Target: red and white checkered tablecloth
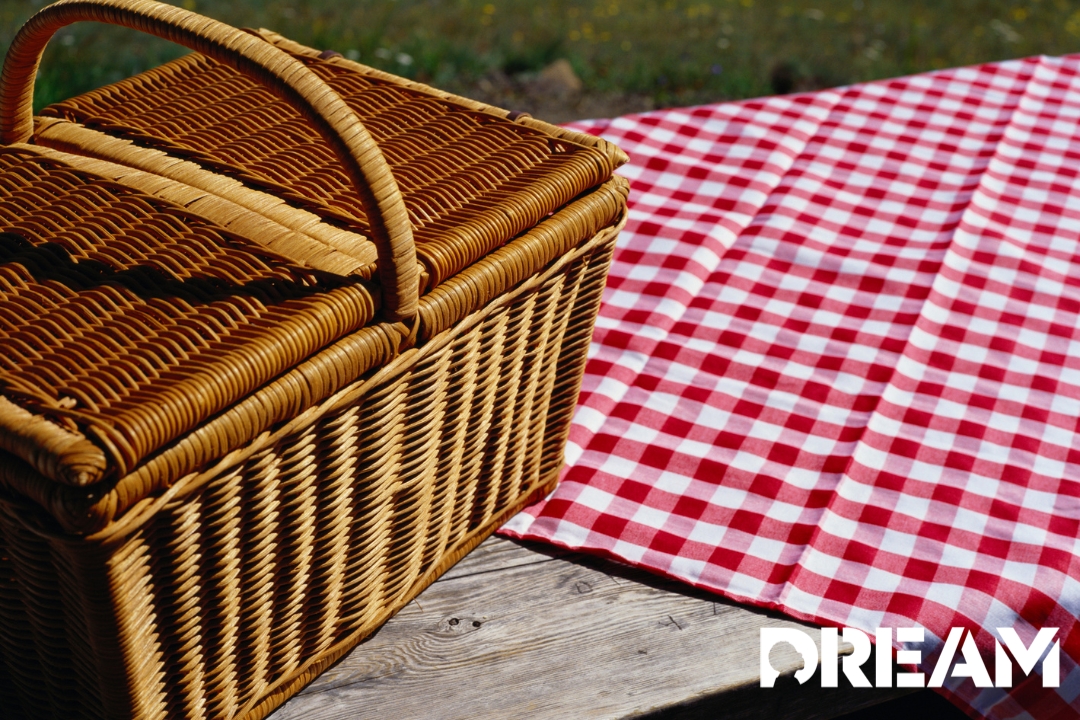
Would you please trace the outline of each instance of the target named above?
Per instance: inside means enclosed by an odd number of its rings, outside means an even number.
[[[991,717],[1075,718],[1080,712],[1080,135],[1080,56],[1010,61],[808,94],[659,112],[576,125],[618,143],[633,159],[622,172],[633,181],[629,224],[619,241],[567,450],[568,469],[554,495],[508,522],[502,533],[602,554],[744,601],[821,623],[862,628],[924,626],[924,668],[928,674],[951,626],[969,627],[994,673],[992,628],[1013,627],[1028,644],[1041,626],[1060,627],[1061,687],[1045,690],[1037,673],[1010,690],[975,687],[971,679],[949,679],[944,692],[962,706]]]

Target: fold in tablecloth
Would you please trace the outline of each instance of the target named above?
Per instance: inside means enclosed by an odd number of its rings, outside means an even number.
[[[1080,709],[1080,540],[1080,56],[1012,61],[807,94],[645,114],[576,125],[620,144],[633,158],[624,172],[633,182],[629,225],[619,242],[567,451],[568,468],[555,494],[510,521],[503,533],[610,556],[742,601],[831,626],[925,628],[924,669],[929,673],[951,627],[970,627],[993,675],[993,628],[1013,627],[1027,644],[1041,627],[1060,627],[1061,687],[1047,690],[1036,672],[1012,689],[976,688],[971,679],[949,680],[944,691],[957,703],[991,717],[1075,717]]]

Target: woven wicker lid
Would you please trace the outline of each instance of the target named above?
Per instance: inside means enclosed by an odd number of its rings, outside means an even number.
[[[43,157],[30,146],[0,148],[0,348],[0,446],[31,461],[42,473],[69,484],[88,484],[100,479],[109,469],[128,470],[145,456],[334,341],[372,321],[377,301],[366,281],[303,268],[176,205]]]
[[[452,323],[495,291],[539,269],[586,226],[575,209],[560,226],[551,215],[607,179],[625,156],[611,146],[528,120],[523,121],[303,48],[266,32],[273,42],[149,0],[63,0],[36,15],[11,44],[0,89],[0,200],[0,446],[52,481],[80,488],[130,473],[152,456],[249,398],[277,393],[260,425],[219,433],[198,456],[218,457],[277,419],[283,406],[299,412],[341,384]],[[154,32],[202,51],[143,75],[54,107],[52,125],[77,129],[73,156],[47,148],[63,131],[35,135],[28,109],[41,52],[50,35],[67,23],[94,18]],[[170,178],[177,162],[231,185],[228,200]],[[266,200],[292,203],[313,218],[300,233],[271,220]],[[154,160],[138,171],[100,160],[120,141]],[[416,261],[426,270],[432,302],[420,303]],[[487,256],[516,237],[521,249],[490,263]],[[296,372],[313,363],[338,379]],[[283,382],[304,384],[283,394],[269,388]],[[603,198],[604,218],[619,204]],[[483,272],[456,281],[473,264]]]
[[[617,149],[613,152],[572,141],[569,134],[517,122],[332,54],[316,52],[263,30],[261,34],[304,64],[338,94],[363,122],[385,157],[403,197],[430,289],[528,228],[574,198],[606,181],[623,158]],[[180,157],[273,194],[336,225],[366,235],[370,232],[368,219],[331,149],[296,111],[265,88],[228,67],[196,52],[131,78],[44,108],[43,117],[62,119]]]

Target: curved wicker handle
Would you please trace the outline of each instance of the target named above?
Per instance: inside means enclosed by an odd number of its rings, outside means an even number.
[[[123,26],[161,37],[206,55],[254,79],[299,110],[330,145],[347,172],[367,214],[378,253],[378,269],[382,287],[384,315],[393,322],[413,316],[417,312],[419,288],[415,248],[411,228],[401,193],[379,148],[354,113],[336,93],[302,63],[263,40],[219,22],[173,6],[147,0],[62,0],[39,11],[22,27],[9,48],[0,78],[0,141],[6,144],[29,141],[33,133],[33,87],[44,48],[55,32],[65,26],[80,21],[95,21]]]

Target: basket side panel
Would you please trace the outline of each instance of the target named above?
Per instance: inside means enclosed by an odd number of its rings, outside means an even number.
[[[539,282],[509,305],[487,310],[471,328],[421,351],[409,369],[349,406],[248,460],[245,464],[171,503],[110,555],[38,536],[19,522],[17,506],[0,503],[0,700],[10,717],[256,718],[264,715],[327,664],[383,622],[517,506],[556,476],[612,247],[611,239]]]
[[[615,232],[606,230],[606,242],[532,283],[509,304],[488,306],[478,321],[420,348],[410,366],[353,403],[250,458],[242,466],[174,499],[128,538],[109,560],[109,577],[138,718],[261,718],[318,671],[384,622],[523,500],[548,484],[561,464],[565,427],[576,393],[592,321],[577,314],[595,309]]]
[[[114,617],[98,555],[71,555],[62,544],[56,544],[27,529],[12,513],[14,506],[4,502],[0,504],[0,704],[5,718],[100,718],[108,715],[123,716],[130,712],[130,697],[116,637]],[[87,574],[96,575],[97,582],[87,582]],[[91,567],[79,566],[86,561]]]
[[[581,270],[583,276],[575,296],[566,295],[559,300],[572,305],[559,313],[567,316],[567,324],[555,374],[558,379],[551,396],[543,440],[540,473],[546,475],[557,473],[562,466],[564,450],[569,432],[570,424],[578,399],[588,351],[599,309],[614,249],[614,242],[601,247],[586,259]]]

